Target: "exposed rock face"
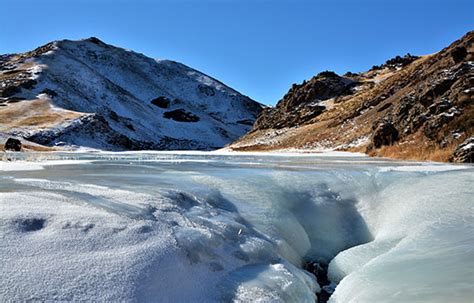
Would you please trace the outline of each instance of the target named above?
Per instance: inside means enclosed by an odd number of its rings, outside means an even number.
[[[379,70],[385,68],[395,69],[404,67],[404,66],[408,65],[419,58],[418,56],[414,56],[409,53],[402,57],[401,56],[397,56],[388,60],[383,64],[380,66],[374,65],[371,70]]]
[[[465,47],[456,47],[451,53],[451,55],[455,63],[459,63],[459,62],[463,61],[468,54],[468,52]]]
[[[351,88],[355,87],[357,83],[350,79],[339,76],[333,72],[327,71],[319,74],[310,80],[299,85],[295,83],[285,96],[277,104],[275,108],[269,108],[264,110],[255,123],[253,130],[258,130],[272,128],[281,128],[302,125],[306,124],[323,112],[326,107],[321,102],[338,96],[352,94]]]
[[[398,132],[394,125],[388,122],[386,122],[378,125],[375,129],[373,133],[372,142],[372,146],[373,148],[377,148],[381,147],[385,145],[392,145],[398,138]]]
[[[39,144],[81,146],[108,150],[139,149],[212,149],[221,147],[243,135],[249,130],[263,106],[220,82],[198,71],[177,62],[166,60],[156,60],[137,53],[109,45],[94,37],[78,41],[61,40],[53,42],[27,53],[0,56],[0,132],[32,139]]]
[[[463,163],[474,163],[474,137],[470,137],[457,147],[450,158],[450,162]]]
[[[6,142],[5,141],[4,149],[10,151],[14,151],[18,152],[21,151],[22,145],[21,141],[17,139],[13,138],[8,138]]]
[[[455,146],[474,133],[474,30],[448,47],[435,54],[421,57],[409,55],[396,57],[366,72],[358,73],[347,73],[342,77],[329,73],[320,74],[309,81],[292,87],[287,95],[272,109],[264,110],[257,120],[251,132],[229,147],[238,150],[268,150],[294,148],[323,150],[328,149],[368,151],[374,155],[387,155],[408,159],[447,161]]]

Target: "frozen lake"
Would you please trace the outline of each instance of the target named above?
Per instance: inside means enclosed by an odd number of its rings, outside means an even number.
[[[187,152],[145,152],[141,153],[62,153],[10,154],[11,161],[0,162],[0,301],[122,301],[187,302],[314,302],[323,289],[330,293],[336,289],[328,302],[468,302],[474,301],[474,166],[392,161],[342,153],[316,154],[243,154]],[[319,277],[312,274],[302,268],[309,269]]]

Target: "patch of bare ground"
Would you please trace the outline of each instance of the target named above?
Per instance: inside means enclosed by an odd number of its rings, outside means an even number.
[[[12,102],[7,102],[7,106],[0,107],[0,131],[7,131],[16,128],[50,128],[70,120],[76,119],[84,115],[82,113],[61,109],[54,108],[47,99],[36,99],[32,100],[23,100],[11,103]]]

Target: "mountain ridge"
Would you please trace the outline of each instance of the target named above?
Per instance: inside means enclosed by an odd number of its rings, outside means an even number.
[[[408,54],[403,57],[398,56],[365,72],[357,73],[347,73],[341,76],[331,72],[324,72],[300,84],[294,84],[283,98],[272,108],[264,109],[249,133],[227,147],[236,151],[263,151],[297,149],[307,151],[342,150],[364,152],[370,155],[404,159],[444,161],[473,162],[473,147],[467,144],[474,133],[474,31],[472,31],[437,53],[419,57]],[[457,157],[455,151],[465,141],[463,158]]]
[[[77,41],[69,40],[53,41],[26,53],[4,55],[0,57],[1,70],[0,77],[0,132],[19,137],[48,146],[72,146],[111,150],[174,149],[215,149],[240,137],[248,130],[263,106],[217,80],[207,75],[175,61],[149,58],[142,54],[109,45],[93,37]],[[24,115],[26,109],[32,113],[28,117]]]

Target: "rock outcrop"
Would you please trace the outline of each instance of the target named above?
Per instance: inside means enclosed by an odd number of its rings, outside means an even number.
[[[13,138],[8,138],[4,145],[4,150],[9,151],[14,151],[18,152],[21,151],[22,147],[22,144],[20,140]]]
[[[336,97],[351,94],[354,87],[357,86],[357,82],[353,81],[352,79],[339,76],[333,72],[329,71],[325,71],[320,73],[308,81],[305,81],[301,84],[294,84],[285,96],[279,101],[275,107],[264,110],[255,123],[253,131],[257,130],[273,128],[280,128],[304,125],[309,123],[326,109],[326,106],[321,102]]]
[[[394,125],[388,122],[384,122],[384,123],[379,124],[374,130],[372,138],[372,144],[371,148],[379,148],[385,145],[391,145],[397,141],[398,137],[398,131],[394,126]]]
[[[450,162],[463,163],[474,163],[474,137],[470,137],[457,147],[450,158]]]

